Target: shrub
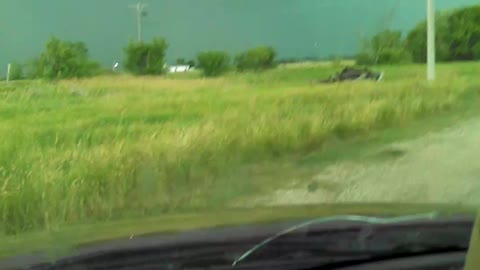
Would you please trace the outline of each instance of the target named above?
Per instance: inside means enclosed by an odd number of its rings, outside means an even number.
[[[375,64],[397,64],[402,63],[411,62],[411,57],[410,53],[406,50],[404,41],[402,38],[402,33],[399,31],[386,30],[379,33],[372,38],[371,43]]]
[[[218,76],[224,73],[229,69],[230,63],[230,58],[227,52],[220,51],[209,51],[205,52],[201,52],[197,57],[198,66],[203,70],[203,74],[208,77],[213,77]]]
[[[195,61],[193,60],[189,60],[187,63],[187,65],[191,67],[195,67],[196,65]]]
[[[388,48],[383,50],[378,54],[378,58],[377,63],[380,64],[400,64],[411,63],[412,61],[412,57],[410,53],[404,48]]]
[[[99,63],[89,60],[87,46],[82,42],[75,42],[63,41],[54,37],[52,37],[47,43],[44,50],[40,56],[32,61],[30,75],[34,78],[59,79],[68,78],[74,78],[92,76],[98,74],[101,69]]]
[[[262,46],[262,47],[253,48],[238,55],[235,60],[236,68],[240,71],[252,70],[256,71],[271,68],[274,66],[276,55],[276,51],[271,47],[266,47]]]
[[[125,64],[125,68],[130,72],[136,75],[159,75],[165,73],[165,58],[166,52],[168,45],[165,39],[161,38],[154,38],[151,43],[139,42],[130,42],[128,46],[124,49],[126,57]]]
[[[357,65],[366,66],[370,66],[374,64],[375,62],[375,61],[370,53],[366,52],[362,52],[356,55],[355,61]]]
[[[18,63],[13,63],[11,64],[10,75],[10,80],[21,80],[25,78],[24,72],[23,69],[23,65],[22,65]]]
[[[361,65],[384,64],[396,64],[407,63],[412,61],[412,57],[410,53],[405,46],[405,42],[402,38],[402,33],[399,31],[386,30],[379,33],[372,37],[372,39],[366,43],[365,47],[361,53],[357,57],[357,63]]]

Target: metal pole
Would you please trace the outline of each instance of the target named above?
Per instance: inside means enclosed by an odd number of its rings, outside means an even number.
[[[435,41],[435,0],[427,0],[427,81],[434,81],[435,79]]]

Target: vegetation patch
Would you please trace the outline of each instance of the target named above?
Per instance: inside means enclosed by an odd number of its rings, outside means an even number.
[[[461,108],[464,103],[477,97],[480,90],[478,80],[462,71],[478,68],[475,64],[458,64],[439,67],[439,81],[433,84],[424,83],[422,79],[401,78],[410,72],[423,73],[423,66],[402,66],[386,68],[387,80],[381,83],[363,82],[313,86],[307,83],[316,74],[331,73],[331,68],[319,65],[315,67],[280,68],[256,74],[240,74],[212,80],[155,78],[151,77],[111,76],[46,83],[36,81],[11,83],[6,91],[0,91],[1,122],[0,129],[0,229],[5,235],[87,221],[102,221],[133,216],[147,216],[155,212],[165,213],[217,208],[244,195],[263,191],[276,181],[259,182],[247,175],[241,179],[233,176],[246,165],[266,161],[273,161],[293,155],[305,155],[322,149],[334,138],[340,141],[367,136],[376,130],[391,126],[403,125],[417,119],[440,112]],[[109,93],[104,95],[90,94],[80,97],[71,95],[70,89],[81,89],[88,93]],[[36,89],[38,95],[32,95],[25,89]]]

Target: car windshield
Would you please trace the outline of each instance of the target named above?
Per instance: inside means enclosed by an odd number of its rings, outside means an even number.
[[[312,218],[341,215],[387,216],[425,214],[447,208],[456,213],[480,205],[480,108],[480,6],[478,0],[104,0],[2,0],[0,14],[0,258],[50,249],[69,250],[78,245],[148,233],[263,222],[275,219]]]

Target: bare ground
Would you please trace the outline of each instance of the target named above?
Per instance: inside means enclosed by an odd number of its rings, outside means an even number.
[[[290,185],[266,195],[249,200],[249,205],[281,205],[344,202],[397,202],[420,203],[447,203],[480,204],[480,119],[473,119],[461,123],[439,132],[428,134],[414,140],[398,142],[390,145],[386,145],[374,150],[376,157],[362,160],[352,160],[344,159],[321,169],[310,179],[292,180]]]

